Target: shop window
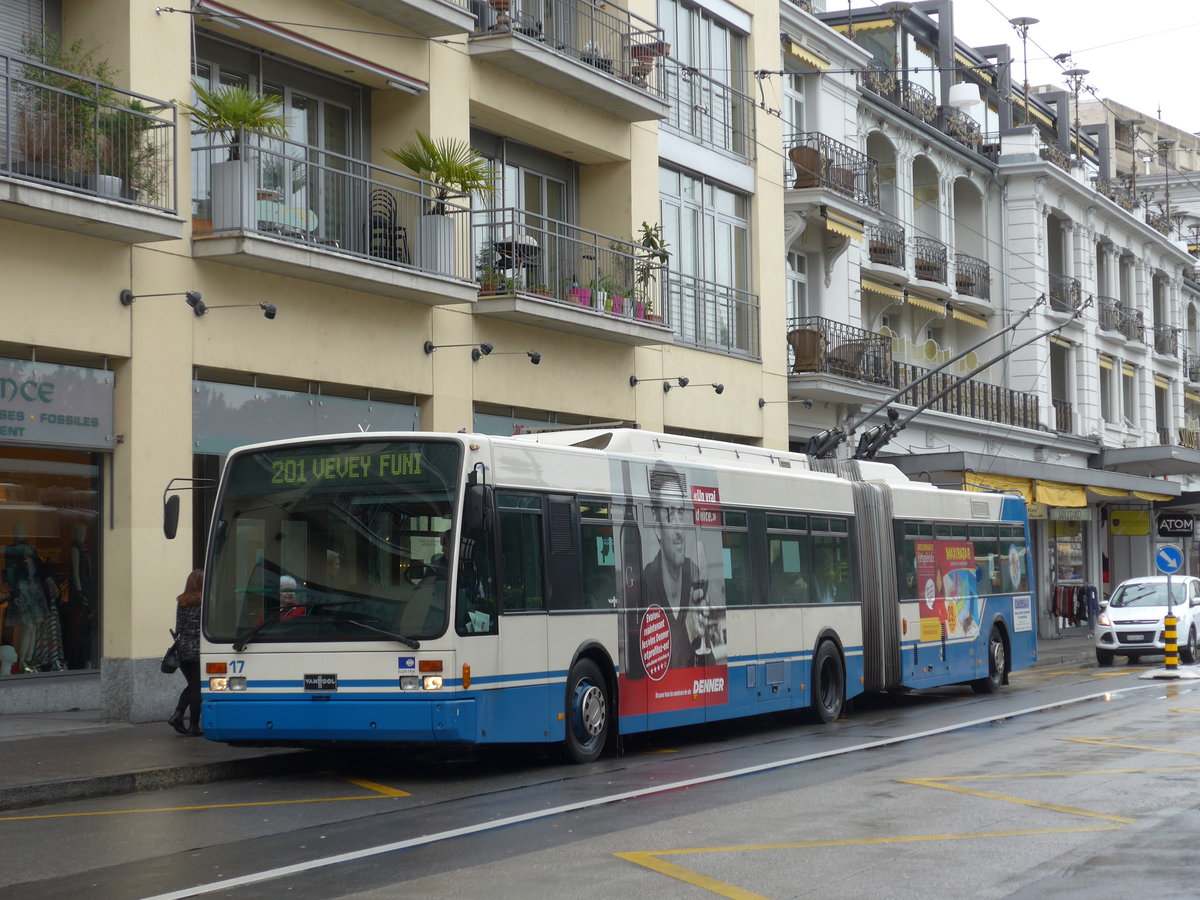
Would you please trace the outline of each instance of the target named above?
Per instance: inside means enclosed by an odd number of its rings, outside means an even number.
[[[0,458],[0,539],[4,547],[4,564],[0,587],[0,663],[4,676],[97,668],[99,663],[100,579],[99,455],[72,451],[6,448]]]

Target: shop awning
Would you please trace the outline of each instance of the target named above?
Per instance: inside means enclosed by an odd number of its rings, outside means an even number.
[[[1168,495],[1150,492],[1140,491],[1134,491],[1133,495],[1141,499],[1153,502],[1165,502],[1174,499],[1174,495]]]
[[[881,282],[862,276],[860,282],[862,290],[870,292],[893,300],[904,301],[904,293],[902,289],[895,286],[885,284]]]
[[[861,221],[844,216],[826,207],[822,207],[822,213],[826,222],[826,229],[832,232],[857,241],[862,241],[864,227]]]
[[[908,291],[907,298],[907,302],[915,307],[936,313],[940,313],[944,316],[946,312],[946,306],[942,303],[931,300]]]
[[[815,53],[789,38],[785,43],[785,49],[788,54],[818,72],[823,72],[829,69],[830,63]]]
[[[969,491],[989,491],[1011,493],[1019,493],[1027,502],[1033,502],[1034,498],[1033,486],[1030,479],[1017,477],[976,472],[963,472],[964,488]]]
[[[852,28],[854,32],[863,32],[890,29],[894,27],[894,23],[892,17],[881,19],[861,22],[856,19],[853,23],[841,23],[833,26],[835,30],[842,33],[848,33]]]
[[[1037,502],[1054,507],[1084,507],[1088,505],[1084,487],[1082,485],[1042,480],[1035,480],[1034,485],[1034,492]]]
[[[951,313],[953,319],[980,328],[986,329],[988,325],[987,321],[984,317],[971,314],[957,308],[952,308]]]

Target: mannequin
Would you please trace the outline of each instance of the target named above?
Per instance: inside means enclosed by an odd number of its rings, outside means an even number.
[[[94,589],[91,555],[87,542],[87,524],[78,521],[72,527],[73,541],[69,551],[70,575],[70,589],[63,611],[64,648],[68,669],[90,668],[92,640]]]
[[[10,615],[14,630],[14,642],[22,672],[35,672],[40,661],[35,659],[38,633],[49,612],[42,574],[46,568],[28,540],[28,524],[19,520],[13,524],[13,543],[5,548],[5,574],[10,590]]]

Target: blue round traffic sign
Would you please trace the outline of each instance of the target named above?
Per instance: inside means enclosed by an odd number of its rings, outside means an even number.
[[[1184,559],[1182,550],[1177,545],[1164,545],[1158,549],[1155,555],[1155,561],[1158,571],[1168,575],[1173,574],[1182,568]]]

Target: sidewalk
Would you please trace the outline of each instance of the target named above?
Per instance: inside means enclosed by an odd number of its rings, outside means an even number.
[[[286,749],[240,748],[176,734],[165,722],[133,725],[105,722],[98,710],[0,716],[0,811],[48,803],[311,769],[326,762],[321,756],[310,751]],[[1095,662],[1093,643],[1083,634],[1039,641],[1039,666]]]

